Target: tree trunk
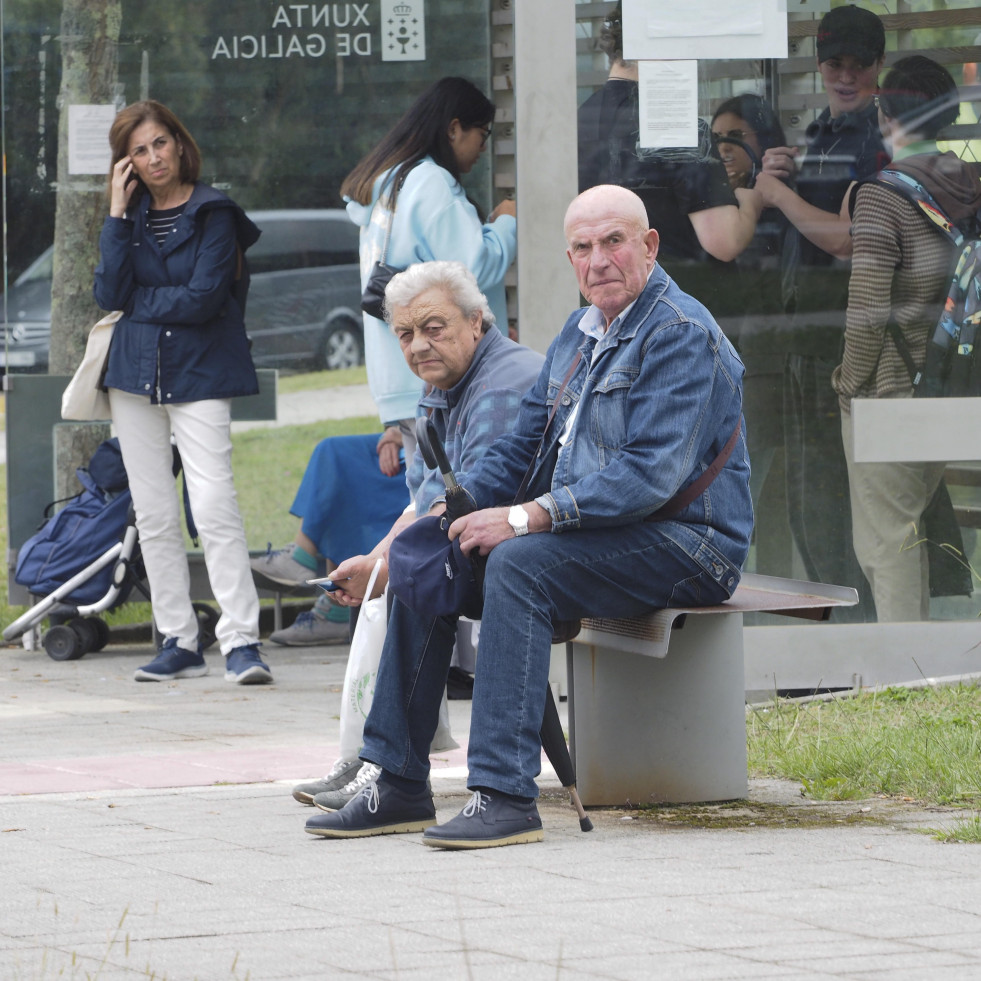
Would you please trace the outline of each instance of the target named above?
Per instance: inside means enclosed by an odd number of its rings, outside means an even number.
[[[69,105],[114,104],[118,89],[117,54],[121,17],[121,0],[64,0],[61,25],[62,81],[59,97],[59,136],[51,320],[50,374],[72,374],[80,361],[89,329],[100,316],[92,295],[93,276],[98,259],[98,236],[108,207],[105,195],[107,175],[69,175],[68,130]]]

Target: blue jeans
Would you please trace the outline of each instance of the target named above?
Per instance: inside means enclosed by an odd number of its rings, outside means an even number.
[[[703,539],[701,548],[690,548],[698,529],[673,522],[639,523],[619,527],[529,535],[504,541],[488,555],[484,588],[485,597],[473,696],[468,758],[470,788],[484,787],[519,796],[536,797],[541,755],[540,737],[548,681],[553,621],[593,616],[631,617],[669,606],[711,605],[727,599],[739,580],[738,564],[733,564]],[[363,758],[396,775],[422,781],[429,775],[429,752],[454,645],[456,617],[421,617],[396,599],[379,668],[371,710],[365,724]]]

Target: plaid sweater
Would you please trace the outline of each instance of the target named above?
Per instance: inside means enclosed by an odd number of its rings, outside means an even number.
[[[848,413],[852,397],[886,397],[913,393],[908,370],[885,327],[891,319],[900,326],[916,365],[924,362],[928,336],[938,320],[949,285],[953,258],[953,246],[909,200],[886,188],[866,183],[857,190],[853,215],[853,249],[843,359],[832,375],[832,383],[839,396],[841,410]]]

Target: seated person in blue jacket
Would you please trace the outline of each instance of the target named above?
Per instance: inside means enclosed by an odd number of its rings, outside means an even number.
[[[455,520],[449,530],[465,552],[485,554],[484,603],[468,750],[470,800],[459,815],[438,825],[429,777],[429,752],[450,662],[456,617],[424,617],[395,599],[360,757],[379,769],[377,778],[338,811],[313,816],[305,830],[326,837],[352,837],[418,831],[430,846],[465,849],[537,841],[544,837],[536,800],[553,622],[590,616],[633,617],[665,607],[719,603],[736,590],[753,524],[747,451],[741,425],[743,364],[707,309],[680,289],[656,262],[659,241],[640,198],[626,188],[602,184],[579,195],[567,209],[564,230],[580,290],[590,305],[574,312],[552,344],[537,382],[523,399],[517,422],[457,478],[478,510]],[[413,310],[393,301],[393,327],[400,338],[426,326]],[[531,473],[527,503],[501,507],[513,499],[526,472]]]
[[[280,549],[269,551],[251,560],[252,576],[258,588],[281,592],[308,594],[313,591],[319,594],[311,610],[300,613],[292,624],[269,635],[272,642],[286,646],[309,646],[348,643],[351,637],[349,608],[333,602],[332,594],[306,585],[308,579],[327,575],[344,558],[366,552],[375,545],[410,502],[405,480],[405,467],[400,458],[400,435],[397,427],[378,434],[329,437],[319,442],[311,455],[289,512],[302,520],[293,542]]]
[[[419,400],[419,412],[429,414],[443,442],[449,463],[458,475],[468,473],[488,450],[495,438],[513,427],[522,397],[538,376],[544,357],[506,338],[495,326],[495,317],[473,274],[460,262],[436,261],[414,264],[391,280],[386,292],[386,303],[402,317],[394,331],[407,364],[429,389]],[[445,486],[439,471],[427,469],[418,449],[407,469],[406,481],[412,502],[370,552],[345,559],[330,574],[345,587],[333,594],[344,607],[360,606],[376,559],[387,557],[389,543],[402,528],[435,507],[441,511]],[[293,796],[302,803],[330,806],[338,791],[350,800],[378,773],[374,766],[361,766],[361,761],[339,759],[325,778],[293,787]],[[382,564],[374,595],[380,594],[388,580],[387,563]],[[456,632],[455,622],[449,644],[452,653]],[[444,672],[441,684],[445,690],[448,672]]]

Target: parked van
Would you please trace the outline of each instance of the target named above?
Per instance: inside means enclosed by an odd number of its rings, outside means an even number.
[[[260,239],[247,253],[252,278],[245,321],[256,366],[311,370],[346,368],[364,363],[363,330],[360,308],[359,231],[342,209],[285,209],[249,212],[249,217],[263,230]],[[49,361],[53,245],[38,257],[12,285],[6,297],[6,320],[0,315],[3,334],[0,349],[0,370],[46,372]]]

